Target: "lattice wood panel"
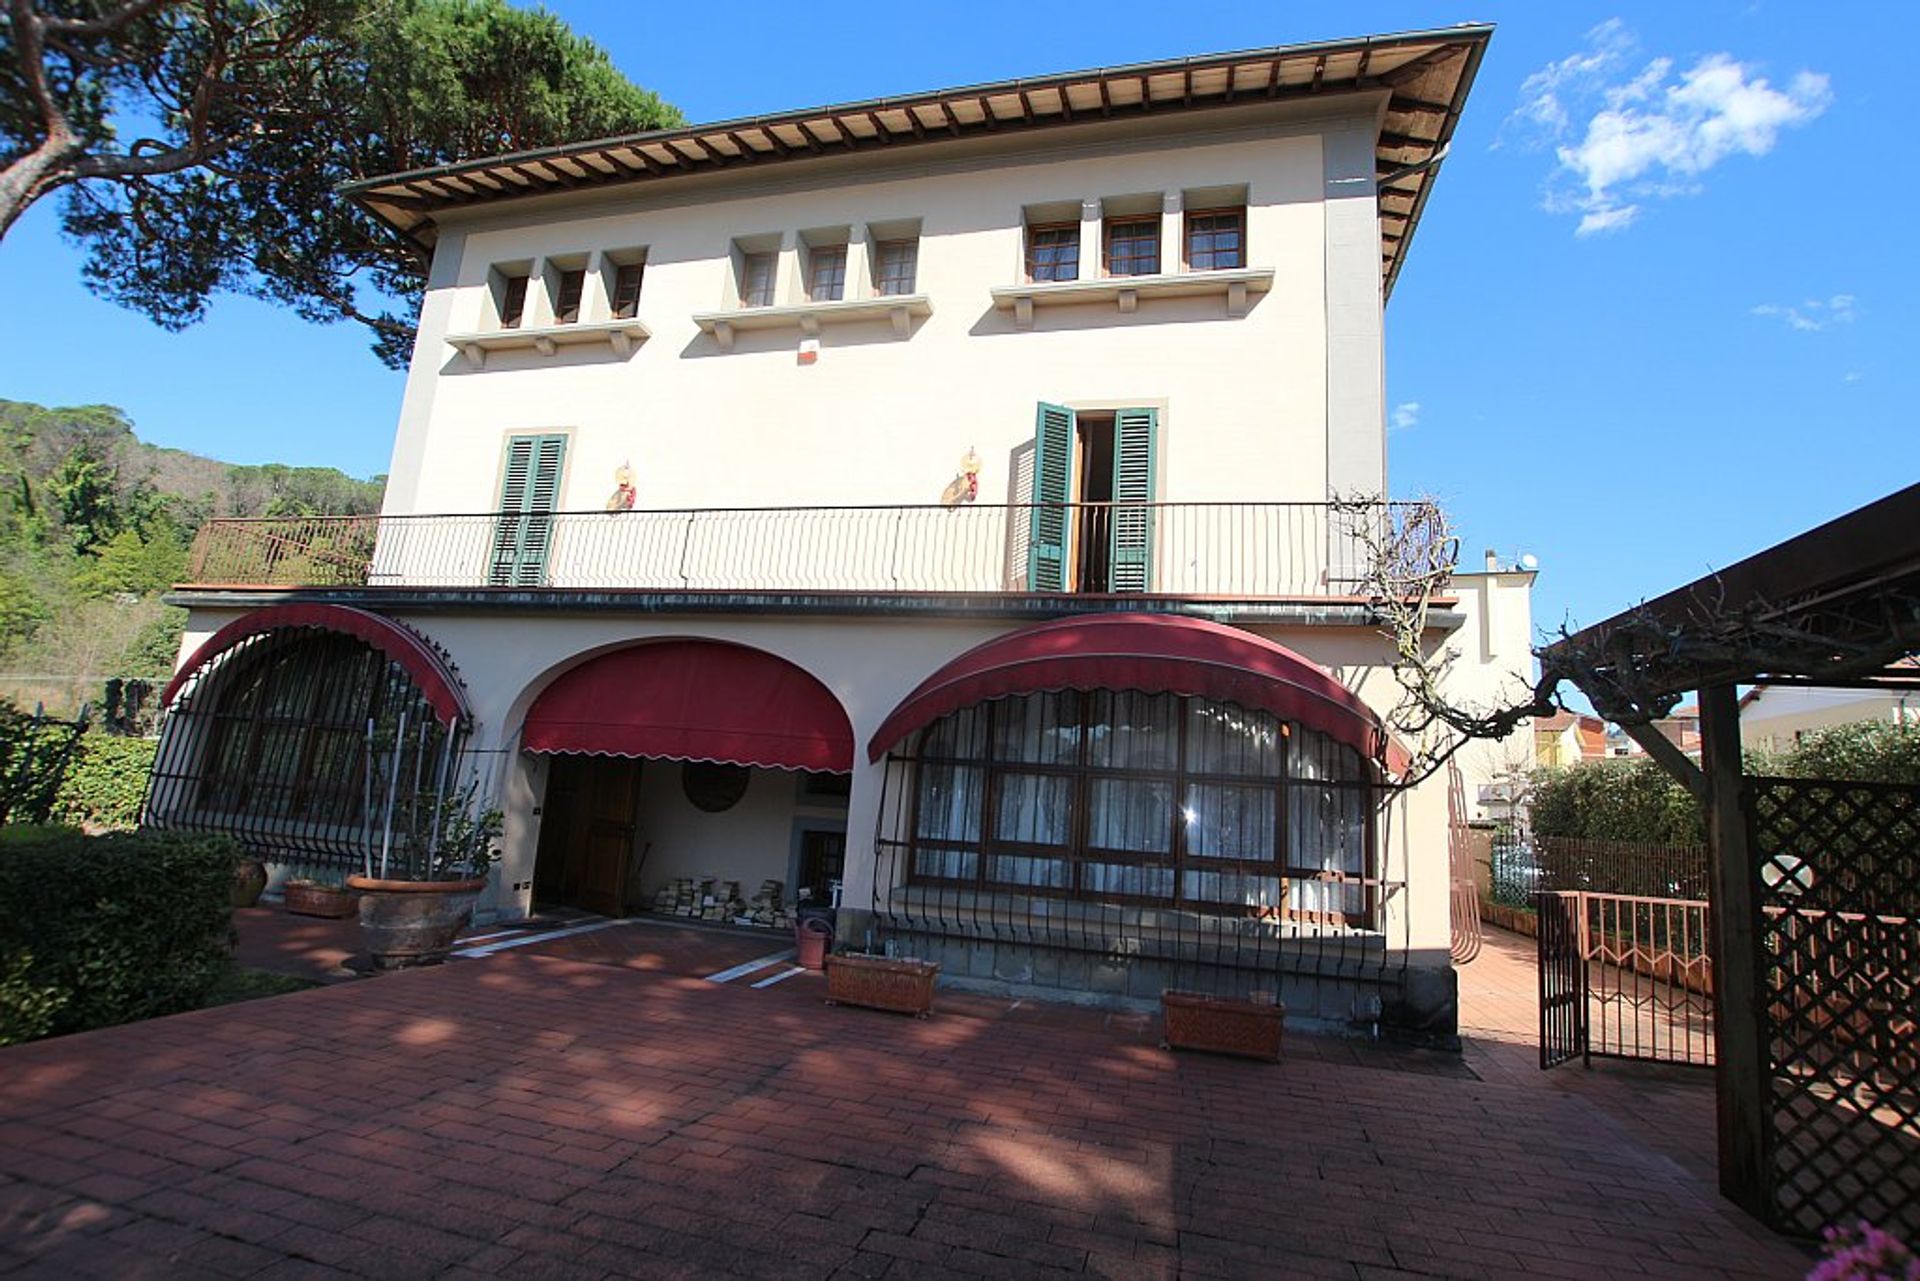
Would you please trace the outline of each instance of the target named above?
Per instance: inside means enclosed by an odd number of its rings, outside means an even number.
[[[1756,937],[1768,1072],[1766,1141],[1776,1227],[1811,1236],[1830,1224],[1866,1220],[1911,1238],[1920,1235],[1920,930],[1920,787],[1763,778],[1748,780],[1747,809],[1755,861]]]

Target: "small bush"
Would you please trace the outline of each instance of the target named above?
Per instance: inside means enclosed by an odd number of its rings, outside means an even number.
[[[135,826],[158,745],[157,740],[96,733],[84,735],[69,762],[50,811],[54,821],[97,830],[130,830]]]
[[[68,830],[15,828],[0,843],[0,1043],[93,1028],[197,1007],[229,972],[232,941],[230,895],[238,848],[229,838],[134,832],[88,838]]]

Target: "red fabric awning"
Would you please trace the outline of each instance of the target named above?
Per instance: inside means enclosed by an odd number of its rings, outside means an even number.
[[[853,764],[853,734],[839,700],[813,676],[781,658],[746,646],[707,640],[678,640],[643,644],[604,654],[561,676],[535,700],[522,733],[522,747],[531,752],[574,753],[707,761],[795,770],[849,772]]]
[[[1059,620],[1025,628],[986,642],[957,657],[915,689],[887,718],[869,742],[869,760],[878,761],[891,747],[944,715],[998,697],[1056,690],[1134,690],[1197,696],[1259,709],[1326,734],[1398,774],[1407,764],[1406,754],[1367,705],[1322,668],[1273,641],[1233,627],[1182,616],[1147,614],[1112,614]]]
[[[179,669],[162,692],[162,707],[170,706],[181,689],[219,655],[251,637],[274,631],[309,628],[353,636],[388,656],[409,673],[442,722],[452,724],[471,719],[464,689],[439,653],[418,634],[388,618],[352,607],[328,604],[302,603],[268,607],[248,613],[224,626],[207,639]]]

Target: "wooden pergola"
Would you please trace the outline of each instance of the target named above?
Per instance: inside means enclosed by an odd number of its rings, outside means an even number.
[[[1920,650],[1920,485],[1915,485],[1549,645],[1540,652],[1544,678],[1570,680],[1700,799],[1708,819],[1720,1181],[1723,1194],[1775,1227],[1804,1233],[1818,1207],[1838,1204],[1797,1186],[1783,1196],[1781,1182],[1804,1150],[1851,1121],[1787,1129],[1775,1121],[1783,1096],[1809,1107],[1794,1094],[1842,1058],[1861,1071],[1861,1045],[1894,1047],[1868,1068],[1880,1128],[1908,1155],[1920,1148],[1912,1027],[1920,949],[1915,943],[1915,817],[1920,816],[1920,789],[1744,777],[1737,688],[1748,683],[1903,689],[1920,685],[1920,669],[1898,662]],[[1697,763],[1651,726],[1680,700],[1698,693],[1702,752]],[[1891,1220],[1914,1215],[1916,1165],[1897,1165],[1862,1217],[1884,1202]],[[1853,981],[1848,968],[1872,951],[1877,978],[1857,1017],[1828,990]],[[1832,849],[1835,863],[1806,872],[1818,894],[1779,883],[1784,859],[1824,859]],[[1766,825],[1788,792],[1799,809],[1783,827]],[[1884,993],[1898,993],[1882,1026],[1874,1026]],[[1821,936],[1800,951],[1806,929],[1786,925],[1792,918]],[[1783,855],[1782,830],[1791,835],[1796,853]],[[1891,1081],[1892,1104],[1880,1091]]]

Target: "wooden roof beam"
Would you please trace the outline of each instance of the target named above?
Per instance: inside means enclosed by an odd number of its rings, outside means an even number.
[[[877,139],[883,144],[890,145],[893,140],[891,132],[882,124],[876,112],[868,111],[863,114],[875,130]]]
[[[1316,56],[1309,85],[1309,92],[1316,93],[1321,89],[1327,63],[1327,57],[1324,53]],[[1277,75],[1279,59],[1274,59],[1274,66]]]

